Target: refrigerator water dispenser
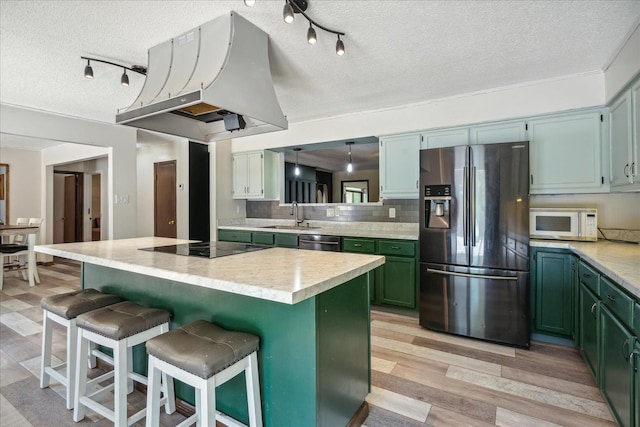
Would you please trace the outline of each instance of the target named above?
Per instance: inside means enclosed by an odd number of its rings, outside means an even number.
[[[450,228],[450,215],[451,193],[451,185],[427,185],[425,188],[424,202],[425,212],[424,211],[425,219],[424,223],[426,228],[446,229]]]

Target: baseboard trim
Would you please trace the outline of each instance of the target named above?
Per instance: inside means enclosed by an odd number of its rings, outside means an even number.
[[[368,402],[364,401],[356,413],[352,418],[347,426],[348,427],[359,427],[363,425],[369,414]]]

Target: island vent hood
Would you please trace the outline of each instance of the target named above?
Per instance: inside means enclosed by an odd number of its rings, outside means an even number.
[[[117,111],[116,123],[183,137],[193,140],[205,142],[287,129],[288,123],[279,105],[272,82],[268,53],[268,35],[263,31],[236,13],[232,12],[149,49],[148,55],[148,71],[144,85],[138,97],[130,107]]]

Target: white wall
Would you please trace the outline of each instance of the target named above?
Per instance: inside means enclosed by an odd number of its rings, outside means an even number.
[[[584,74],[499,88],[457,96],[379,110],[361,112],[291,124],[288,130],[233,139],[231,152],[237,152],[268,148],[280,147],[360,137],[370,135],[379,136],[425,130],[430,129],[537,115],[541,114],[604,105],[604,77],[601,72]]]
[[[154,236],[154,163],[166,161],[176,160],[176,171],[177,187],[176,192],[177,238],[187,239],[189,234],[189,162],[188,141],[182,138],[180,141],[154,144],[145,144],[137,149],[137,178],[138,210],[137,233],[138,237]],[[178,189],[182,184],[182,190]]]
[[[605,95],[606,103],[609,103],[640,71],[640,23],[632,32],[624,45],[616,54],[604,73],[605,83]]]
[[[114,194],[128,195],[130,203],[110,204],[109,227],[109,238],[136,237],[137,211],[136,166],[136,129],[127,127],[79,119],[5,104],[0,104],[0,132],[9,134],[102,147],[111,150],[109,173],[108,194],[112,202]],[[46,191],[53,191],[53,184],[51,180],[50,186],[44,183]],[[48,164],[56,164],[62,161]]]
[[[40,168],[41,160],[41,152],[0,147],[0,162],[9,164],[9,216],[8,223],[15,224],[17,217],[45,217],[41,213],[41,172]],[[43,241],[42,232],[39,237],[40,241]]]
[[[210,199],[215,202],[211,204],[211,240],[217,240],[216,231],[218,218],[223,219],[246,218],[246,201],[233,199],[232,194],[232,155],[231,150],[232,144],[230,140],[222,140],[210,143],[211,176],[216,178],[211,183],[212,194]]]

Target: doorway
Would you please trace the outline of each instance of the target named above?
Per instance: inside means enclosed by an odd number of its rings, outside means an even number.
[[[58,171],[54,171],[54,243],[65,243],[80,242],[84,240],[83,214],[84,206],[84,174],[78,172]]]
[[[101,212],[101,199],[102,195],[101,190],[101,173],[91,174],[91,205],[90,209],[91,233],[91,241],[97,241],[101,240],[102,223]]]
[[[177,238],[176,209],[176,160],[154,163],[154,237],[162,237]]]

